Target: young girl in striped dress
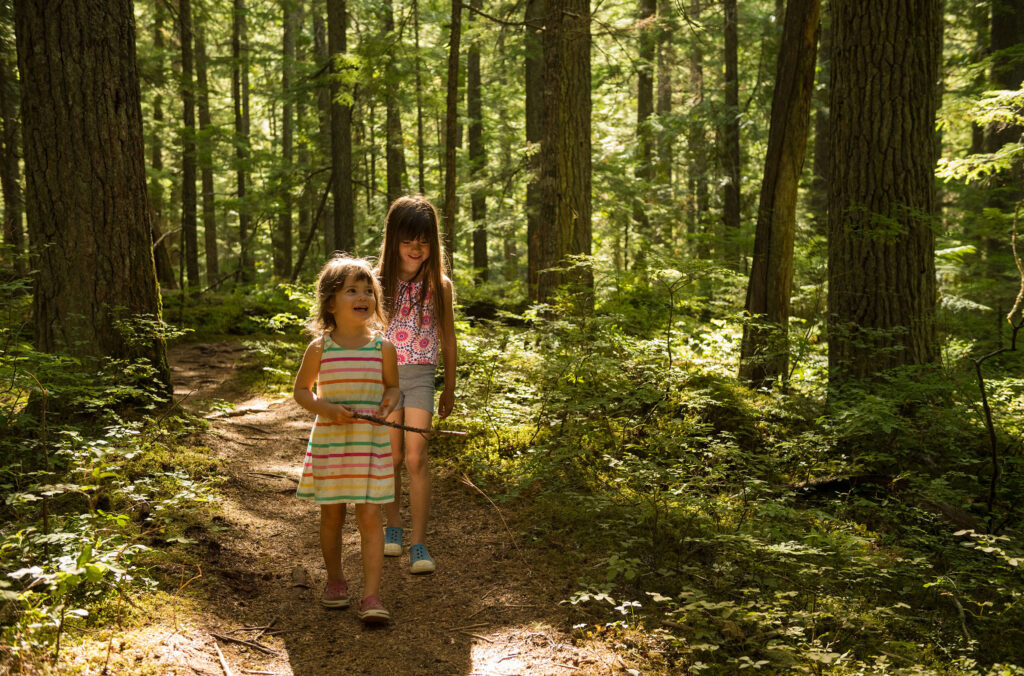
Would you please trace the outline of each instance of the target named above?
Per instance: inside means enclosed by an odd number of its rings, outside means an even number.
[[[394,475],[391,446],[387,427],[353,417],[354,413],[386,418],[399,402],[396,348],[378,332],[384,325],[381,287],[369,265],[364,260],[335,256],[323,267],[317,282],[318,311],[309,328],[316,336],[307,348],[295,380],[294,397],[299,404],[316,415],[297,492],[299,498],[314,499],[321,509],[320,540],[328,576],[320,601],[325,607],[340,608],[349,606],[348,586],[342,572],[342,533],[347,503],[355,503],[363,566],[363,598],[359,605],[359,617],[366,623],[387,623],[391,617],[379,598],[384,548],[380,505],[394,501]]]

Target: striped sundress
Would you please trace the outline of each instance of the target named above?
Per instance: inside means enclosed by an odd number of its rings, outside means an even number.
[[[296,497],[313,499],[320,504],[343,503],[385,503],[394,501],[394,472],[389,433],[385,426],[363,421],[347,424],[332,423],[317,416],[309,441]],[[382,399],[384,389],[382,377],[382,336],[378,333],[364,347],[353,349],[340,348],[326,333],[317,382],[317,394],[333,403],[344,404],[361,413],[374,414]]]

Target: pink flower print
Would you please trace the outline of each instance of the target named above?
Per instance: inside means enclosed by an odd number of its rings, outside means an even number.
[[[427,328],[429,327],[431,322],[431,318],[430,316],[425,314],[423,318],[422,324],[423,328]]]
[[[397,355],[397,363],[400,364],[404,364],[407,362],[407,358],[406,354],[402,352],[398,352]]]
[[[433,342],[429,336],[426,336],[419,339],[418,344],[419,349],[424,352],[428,351],[431,347]]]
[[[407,344],[411,340],[411,336],[410,332],[406,329],[400,329],[394,333],[394,343],[397,345],[403,345]]]
[[[406,305],[401,308],[400,313],[402,317],[408,317],[411,313],[411,307],[408,305]]]

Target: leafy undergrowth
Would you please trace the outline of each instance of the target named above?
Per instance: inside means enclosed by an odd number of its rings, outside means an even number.
[[[991,460],[971,381],[952,368],[936,377],[920,373],[892,374],[884,395],[849,391],[826,406],[820,386],[824,355],[811,344],[787,394],[751,391],[736,383],[734,355],[740,324],[724,319],[699,320],[684,311],[669,333],[650,331],[647,338],[621,309],[579,316],[567,311],[525,330],[498,324],[460,327],[459,423],[477,432],[464,441],[438,440],[440,454],[513,512],[521,529],[575,575],[575,592],[565,599],[599,618],[577,627],[580,636],[611,639],[657,672],[730,673],[745,669],[790,673],[1024,673],[1024,621],[1024,552],[1017,499],[1024,487],[1020,446],[1011,442],[1018,429],[1003,427],[1001,470],[994,503],[988,508]],[[998,419],[1006,419],[1024,403],[1020,380],[1005,376],[1020,359],[995,368],[989,382]]]

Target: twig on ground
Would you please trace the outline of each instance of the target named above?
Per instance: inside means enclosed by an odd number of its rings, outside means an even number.
[[[272,434],[272,432],[258,426],[240,421],[232,420],[228,418],[219,419],[221,422],[230,423],[233,425],[249,428],[261,433],[266,434]],[[215,418],[214,420],[219,420]]]
[[[267,654],[276,655],[280,652],[256,641],[238,639],[228,636],[210,632],[210,636],[222,641],[235,643],[258,650]]]
[[[266,626],[259,628],[259,631],[253,636],[252,640],[257,640],[265,634],[278,620],[278,616],[274,616],[271,620]]]
[[[480,639],[488,642],[489,643],[494,643],[494,640],[482,635],[466,631],[461,631],[462,634]]]
[[[578,670],[581,668],[574,666],[560,663],[552,662],[551,663],[552,665],[558,667],[573,670]]]
[[[272,676],[278,672],[265,671],[261,671],[244,669],[243,668],[242,673],[251,674],[265,675]]]
[[[505,656],[498,660],[499,663],[503,661],[508,659],[512,659],[516,657],[519,657],[521,653],[516,652]]]
[[[294,477],[290,476],[270,473],[250,471],[247,474],[272,478],[283,479],[289,480],[299,484],[299,480]]]
[[[456,631],[472,629],[478,629],[482,627],[486,627],[488,623],[477,623],[456,627],[449,629],[449,631]]]
[[[233,673],[226,661],[222,652],[217,642],[214,640],[214,646],[216,651],[222,668],[226,676],[233,676]]]
[[[229,411],[218,411],[204,417],[204,419],[210,420],[214,420],[226,418],[232,418],[250,414],[253,413],[265,413],[269,411],[269,408],[257,408],[245,407],[247,408],[237,409]]]
[[[353,412],[351,416],[357,419],[364,420],[402,430],[416,432],[424,435],[435,434],[446,434],[456,436],[465,436],[469,433],[463,431],[436,429],[428,429],[415,427],[393,422],[379,418],[375,416]]]

